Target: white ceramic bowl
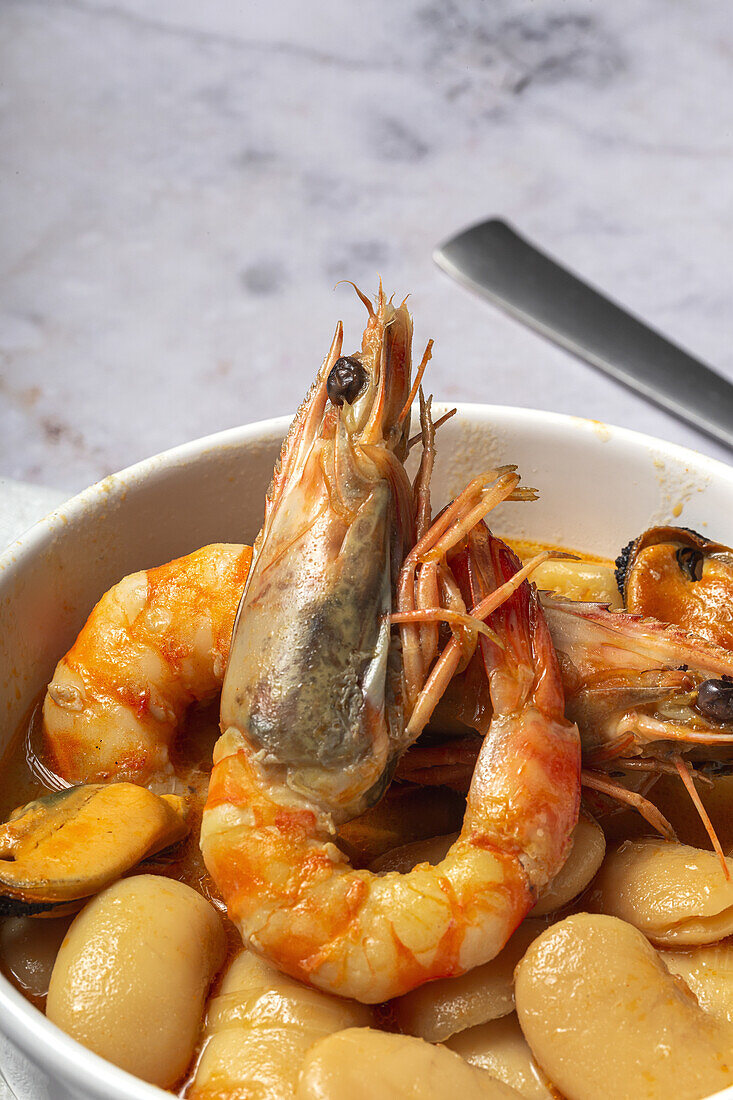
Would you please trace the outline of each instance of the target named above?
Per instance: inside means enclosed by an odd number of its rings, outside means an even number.
[[[92,486],[35,526],[0,558],[0,695],[3,718],[0,751],[5,748],[100,595],[126,573],[161,563],[212,541],[252,541],[261,521],[264,494],[288,419],[279,418],[199,440],[150,459]],[[541,490],[538,503],[505,505],[490,521],[497,532],[545,540],[613,557],[630,538],[652,524],[668,521],[690,526],[733,545],[733,468],[654,438],[588,421],[523,409],[465,404],[439,434],[434,499],[439,506],[471,476],[497,463],[518,463],[524,482]],[[19,1100],[161,1100],[166,1094],[134,1078],[85,1050],[49,1022],[0,976],[0,1063]],[[733,1097],[733,1088],[719,1096]]]

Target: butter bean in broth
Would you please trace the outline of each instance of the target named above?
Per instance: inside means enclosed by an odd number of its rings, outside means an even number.
[[[392,1002],[396,1020],[401,1030],[430,1042],[441,1042],[458,1033],[512,1012],[514,1008],[514,969],[530,944],[545,928],[544,922],[526,919],[514,933],[505,947],[495,959],[458,977],[438,980],[424,985]]]
[[[470,1065],[447,1048],[430,1044],[420,1039],[363,1028],[353,1028],[321,1040],[312,1047],[304,1061],[296,1093],[297,1100],[410,1100],[420,1096],[428,1096],[433,1100],[454,1100],[458,1096],[463,1100],[515,1100],[522,1095],[481,1069]]]
[[[220,1100],[224,1097],[255,1097],[259,1100],[292,1100],[301,1064],[307,1051],[315,1041],[342,1029],[371,1024],[373,1012],[366,1006],[312,989],[284,975],[249,951],[242,951],[229,967],[218,992],[209,1005],[204,1036],[204,1047],[192,1087],[187,1094],[189,1100]]]
[[[199,1032],[206,994],[212,979],[223,963],[227,944],[221,919],[212,905],[192,889],[174,880],[143,874],[117,882],[93,899],[75,918],[60,949],[52,972],[47,1005],[47,1017],[90,1050],[150,1083],[169,1088],[181,1079],[192,1057]]]
[[[602,829],[594,820],[586,816],[581,816],[572,834],[572,846],[565,863],[552,881],[545,887],[531,912],[532,917],[545,916],[564,907],[583,892],[592,880],[602,863],[605,852],[605,837]]]
[[[576,1100],[698,1100],[733,1084],[733,1027],[704,1011],[683,981],[670,974],[656,951],[639,931],[615,917],[580,913],[555,924],[534,941],[517,968],[515,991],[519,1023],[537,1062],[564,1096]]]
[[[533,574],[532,580],[540,590],[550,591],[566,598],[574,600],[596,602],[609,605],[613,609],[619,609],[624,605],[616,583],[613,565],[585,560],[550,559],[537,567]]]
[[[544,1079],[544,1075],[537,1065],[520,1027],[515,1012],[501,1018],[487,1022],[456,1035],[448,1041],[447,1046],[471,1064],[487,1070],[495,1077],[513,1088],[527,1100],[552,1100],[557,1094],[550,1091]]]
[[[733,941],[727,940],[720,943],[681,950],[661,950],[660,956],[670,972],[683,979],[695,995],[700,1006],[716,1018],[733,1023]]]
[[[726,879],[716,853],[656,838],[625,842],[608,853],[588,897],[588,907],[594,911],[617,917],[635,926],[655,944],[662,946],[689,946],[713,943],[733,934],[733,878]],[[727,858],[728,867],[733,873],[733,859]]]

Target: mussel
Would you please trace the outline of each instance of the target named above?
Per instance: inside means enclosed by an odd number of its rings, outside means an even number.
[[[627,611],[677,625],[690,632],[733,652],[733,549],[721,543],[715,542],[689,528],[661,526],[651,528],[626,545],[616,561],[616,579]],[[696,709],[707,718],[722,723],[733,723],[733,681],[725,676],[721,679],[703,681],[698,687]]]
[[[733,548],[711,540],[688,528],[664,526],[651,528],[629,543],[616,560],[616,578],[627,611],[678,625],[691,632],[733,651]]]
[[[87,899],[118,879],[142,860],[180,841],[189,832],[185,799],[172,795],[159,796],[143,787],[128,783],[107,784],[90,784],[77,786],[39,798],[15,810],[7,822],[0,826],[0,916],[58,915],[78,909]]]

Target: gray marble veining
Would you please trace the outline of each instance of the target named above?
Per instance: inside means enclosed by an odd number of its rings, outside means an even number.
[[[353,347],[358,343],[363,310],[342,278],[373,289],[379,272],[390,289],[411,294],[418,342],[437,339],[429,385],[440,398],[536,406],[625,424],[728,458],[723,449],[525,331],[453,285],[431,264],[431,247],[461,226],[495,213],[509,218],[545,247],[682,344],[733,377],[729,326],[733,208],[730,198],[733,27],[726,4],[659,0],[408,0],[394,2],[195,0],[7,0],[0,10],[0,208],[3,218],[0,274],[0,474],[72,490],[158,450],[211,431],[295,408],[342,317]]]

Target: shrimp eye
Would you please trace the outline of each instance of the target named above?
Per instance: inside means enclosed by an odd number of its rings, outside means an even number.
[[[721,723],[728,723],[733,721],[733,680],[727,678],[716,680],[712,679],[702,682],[698,689],[697,710],[705,716]]]
[[[678,549],[676,553],[677,562],[682,572],[692,581],[700,580],[702,575],[702,567],[704,556],[701,551],[693,547],[685,546]]]
[[[329,373],[327,380],[327,393],[332,403],[337,406],[342,406],[345,402],[351,405],[364,387],[367,379],[365,368],[356,357],[341,357],[337,360]]]

